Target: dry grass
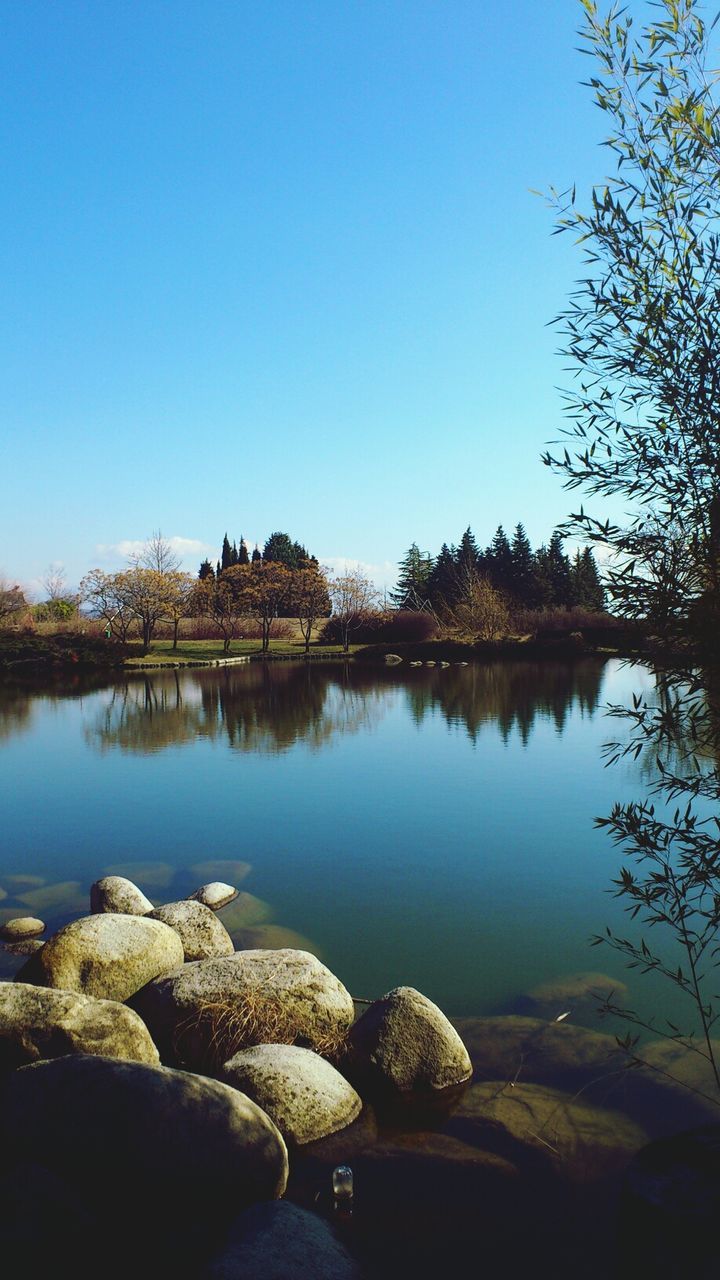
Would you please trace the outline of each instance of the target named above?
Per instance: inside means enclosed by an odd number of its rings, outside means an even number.
[[[278,997],[258,991],[250,991],[242,999],[210,1001],[203,1004],[176,1028],[173,1043],[174,1052],[180,1063],[214,1074],[237,1052],[258,1044],[295,1044],[311,1048],[314,1052],[335,1062],[339,1061],[345,1051],[345,1035],[334,1028],[319,1036],[315,1018],[311,1013],[303,1018],[296,1007],[291,1010]]]

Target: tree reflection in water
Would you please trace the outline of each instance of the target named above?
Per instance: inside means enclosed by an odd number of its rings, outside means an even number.
[[[599,705],[603,661],[585,659],[572,662],[502,662],[442,668],[380,668],[354,664],[256,663],[230,668],[145,673],[131,676],[112,686],[85,735],[100,750],[116,749],[144,755],[199,739],[224,740],[241,752],[279,753],[300,742],[317,751],[340,735],[374,727],[397,698],[406,698],[418,724],[428,715],[440,713],[449,725],[459,725],[475,741],[483,725],[496,724],[505,740],[515,731],[526,744],[537,720],[550,721],[561,731],[572,708],[592,715]]]

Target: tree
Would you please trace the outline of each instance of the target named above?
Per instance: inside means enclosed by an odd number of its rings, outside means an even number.
[[[306,549],[296,541],[292,541],[288,533],[274,532],[268,538],[263,549],[262,558],[264,562],[277,562],[292,570],[298,569],[308,562],[309,557]]]
[[[434,562],[428,552],[421,553],[418,546],[414,541],[399,565],[399,576],[395,590],[390,592],[390,597],[395,607],[416,609],[427,599],[428,583]]]
[[[260,623],[262,635],[262,653],[268,652],[272,627],[278,617],[283,616],[290,599],[293,575],[284,564],[277,562],[266,562],[264,559],[249,566],[237,566],[233,571],[233,580],[240,585],[246,605],[246,612]]]
[[[173,650],[177,650],[179,625],[183,618],[189,616],[194,606],[196,581],[191,575],[177,570],[166,574],[167,599],[165,619],[171,622],[173,629]]]
[[[224,536],[221,553],[220,566],[220,572],[225,572],[225,570],[231,567],[233,562],[232,557],[232,548],[226,532]]]
[[[160,571],[135,565],[127,570],[114,575],[113,590],[122,611],[128,613],[136,619],[141,629],[143,648],[148,649],[158,623],[168,617],[173,604],[174,588],[173,580],[174,573]]]
[[[11,581],[0,574],[0,627],[6,627],[10,624],[17,623],[27,612],[29,606],[23,591],[18,584],[10,586]]]
[[[570,568],[570,603],[590,610],[602,611],[605,607],[605,593],[591,548],[586,546],[582,551],[578,549]]]
[[[294,615],[298,617],[301,632],[305,641],[305,653],[309,652],[312,630],[317,621],[322,617],[330,615],[331,607],[327,574],[312,564],[310,564],[293,572],[287,605]]]
[[[251,561],[254,565],[262,561],[262,554],[256,544],[252,553]]]
[[[159,529],[147,539],[140,550],[129,557],[130,567],[139,567],[161,574],[173,572],[179,569],[181,562],[180,556],[175,552],[170,542],[164,538]]]
[[[240,623],[247,610],[247,599],[244,593],[242,576],[246,571],[239,566],[231,567],[214,577],[207,576],[201,581],[195,583],[192,599],[192,607],[198,614],[208,617],[218,627],[223,637],[223,651],[226,655],[230,650],[231,640],[237,636]]]
[[[476,569],[468,568],[463,575],[461,588],[452,608],[451,621],[462,633],[487,641],[497,639],[507,632],[509,624],[509,615],[506,602],[501,593],[496,590],[486,577],[482,576]]]
[[[238,565],[247,565],[250,561],[246,541],[241,536],[238,552]]]
[[[361,625],[366,614],[378,604],[378,592],[366,574],[360,568],[330,579],[330,597],[332,602],[333,614],[339,621],[344,651],[348,653],[350,633]]]
[[[201,581],[211,577],[215,577],[215,571],[210,561],[206,557],[201,564],[198,574],[198,579]]]
[[[483,560],[483,567],[493,586],[502,592],[510,590],[512,578],[512,554],[510,544],[501,524],[497,529],[491,543],[485,552]]]
[[[88,571],[80,583],[80,597],[89,607],[92,616],[99,619],[105,624],[106,632],[124,643],[128,637],[129,631],[134,621],[134,614],[126,608],[118,592],[118,575],[107,573],[98,568]]]
[[[532,607],[535,603],[535,567],[531,545],[522,523],[518,523],[515,529],[510,550],[510,574],[509,589],[516,602],[527,607]]]
[[[720,840],[713,826],[720,814],[720,722],[716,669],[720,595],[720,252],[719,212],[720,122],[708,60],[708,33],[695,0],[657,0],[657,16],[635,35],[628,13],[614,5],[603,17],[594,0],[583,0],[585,23],[581,36],[594,68],[589,83],[609,123],[607,145],[617,164],[612,175],[592,192],[587,210],[577,206],[575,189],[565,197],[553,194],[558,230],[584,243],[586,272],[558,321],[576,379],[566,398],[570,419],[563,451],[544,455],[568,487],[620,504],[629,513],[621,522],[579,509],[565,526],[608,548],[605,576],[616,610],[626,617],[648,619],[667,657],[655,698],[635,697],[632,706],[615,709],[633,727],[629,739],[613,746],[611,758],[642,752],[658,766],[650,791],[664,802],[658,808],[649,800],[618,805],[600,820],[629,858],[614,884],[633,918],[664,931],[685,956],[664,958],[657,944],[622,939],[608,930],[603,938],[639,967],[664,974],[689,1000],[691,1031],[650,1026],[707,1059],[720,1091],[720,1072],[711,1031],[719,1015],[707,988],[716,982],[720,920]]]
[[[457,588],[456,555],[456,550],[443,543],[440,552],[435,561],[427,583],[427,594],[433,608],[437,614],[444,615],[454,600]]]

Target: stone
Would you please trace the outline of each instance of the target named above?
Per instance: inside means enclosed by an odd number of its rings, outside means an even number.
[[[353,1070],[372,1084],[399,1093],[423,1093],[440,1091],[460,1084],[470,1078],[473,1064],[459,1035],[439,1008],[425,996],[411,987],[399,987],[372,1004],[353,1026],[349,1037]]]
[[[114,1001],[100,1000],[69,991],[49,989],[16,982],[1,982],[0,987],[0,1070],[12,1069],[40,1059],[49,1059],[68,1054],[94,1054],[158,1065],[159,1056],[145,1025],[137,1014],[124,1005]]]
[[[207,1271],[207,1280],[301,1280],[362,1280],[360,1268],[323,1219],[287,1201],[276,1201],[258,1204],[245,1211],[232,1225],[222,1252],[213,1259]]]
[[[213,881],[200,887],[196,891],[189,895],[189,900],[196,900],[215,911],[219,910],[234,900],[238,895],[238,890],[232,886],[219,881]]]
[[[452,1020],[469,1051],[476,1080],[509,1081],[517,1078],[534,1083],[546,1083],[568,1089],[583,1087],[598,1078],[603,1078],[602,1090],[607,1091],[608,1079],[621,1073],[627,1060],[614,1037],[573,1025],[570,1021],[552,1022],[527,1017],[506,1016],[499,1017],[457,1018]]]
[[[402,663],[403,660],[401,656],[393,653],[385,653],[384,660],[387,665],[396,665]]]
[[[293,930],[280,925],[267,923],[247,928],[236,929],[231,934],[237,950],[263,949],[268,950],[289,949],[306,951],[322,961],[323,957],[321,949],[316,943]]]
[[[616,1175],[626,1167],[632,1156],[647,1143],[647,1133],[621,1112],[597,1106],[548,1086],[498,1081],[473,1085],[465,1092],[446,1129],[465,1142],[470,1141],[508,1158],[519,1167],[542,1168],[576,1182],[589,1182]]]
[[[3,876],[3,883],[8,887],[11,892],[15,892],[39,887],[45,884],[45,878],[39,875],[28,873],[16,873]]]
[[[90,904],[92,913],[107,913],[143,916],[153,910],[153,904],[133,882],[121,876],[104,876],[92,885],[90,891]]]
[[[161,921],[176,931],[182,941],[185,961],[190,962],[234,954],[233,941],[224,926],[211,909],[198,901],[182,901],[165,905],[150,912],[148,918]]]
[[[343,1076],[328,1062],[312,1051],[297,1046],[284,1044],[260,1044],[241,1051],[223,1065],[222,1078],[252,1098],[272,1119],[286,1140],[299,1145],[314,1141],[345,1128],[357,1118],[362,1107],[361,1098]]]
[[[98,1221],[88,1212],[75,1188],[64,1179],[31,1160],[24,1160],[10,1169],[5,1168],[0,1179],[0,1233],[3,1274],[7,1276],[38,1277],[55,1274],[59,1259],[73,1259],[72,1280],[93,1280],[93,1270],[97,1278],[97,1248],[102,1244]],[[103,1266],[103,1280],[108,1273]]]
[[[131,915],[101,914],[84,917],[62,928],[46,942],[42,949],[28,961],[28,977],[39,985],[79,992],[99,998],[124,1001],[153,979],[182,965],[184,954],[180,936],[167,925],[159,921]],[[24,981],[25,970],[18,977]]]
[[[37,938],[27,938],[12,942],[7,942],[0,944],[0,949],[5,953],[16,956],[31,956],[45,944]]]
[[[0,885],[0,902],[4,900],[8,897],[7,891]]]
[[[274,1124],[250,1099],[223,1083],[167,1068],[90,1055],[74,1055],[25,1066],[9,1075],[0,1096],[0,1138],[4,1161],[10,1162],[28,1150],[42,1152],[43,1164],[56,1174],[73,1180],[90,1212],[99,1206],[110,1229],[124,1231],[130,1221],[139,1239],[147,1231],[185,1239],[196,1224],[206,1233],[220,1230],[244,1206],[283,1195],[288,1175],[287,1149]]]
[[[222,922],[229,933],[252,926],[258,925],[272,918],[273,910],[270,904],[245,891],[238,893],[228,905],[220,909],[222,913]]]
[[[560,976],[539,984],[513,1002],[512,1011],[520,1015],[553,1019],[564,1013],[595,1013],[605,1000],[613,999],[617,1002],[625,1003],[628,993],[627,986],[620,980],[602,973],[590,972],[581,972]]]
[[[103,876],[116,876],[125,877],[148,888],[155,889],[163,889],[168,887],[172,882],[175,876],[175,868],[167,863],[159,861],[134,861],[107,865],[103,871]]]
[[[15,917],[0,925],[0,938],[13,942],[35,937],[45,931],[46,926],[42,920],[32,917]]]
[[[41,912],[87,910],[87,900],[79,881],[66,881],[31,889],[17,895],[18,900],[33,911]]]
[[[189,963],[151,982],[132,1001],[147,1024],[164,1060],[173,1055],[191,1069],[216,1069],[241,1049],[256,1043],[296,1042],[319,1051],[338,1045],[344,1038],[353,1018],[353,1000],[340,981],[313,956],[303,950],[245,950],[223,958]]]

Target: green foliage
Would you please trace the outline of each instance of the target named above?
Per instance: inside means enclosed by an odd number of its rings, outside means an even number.
[[[417,609],[421,607],[428,595],[428,584],[433,567],[433,561],[428,553],[421,553],[418,546],[414,541],[399,566],[399,575],[395,590],[390,592],[391,601],[399,608]]]

